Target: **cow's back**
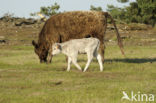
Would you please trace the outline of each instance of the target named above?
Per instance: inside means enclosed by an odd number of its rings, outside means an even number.
[[[54,39],[49,41],[59,41],[61,36],[61,40],[63,41],[66,41],[70,39],[75,39],[82,38],[89,34],[91,34],[96,37],[97,33],[98,35],[101,34],[102,36],[104,31],[103,31],[105,24],[105,17],[102,12],[90,11],[77,11],[73,12],[68,12],[57,14],[53,16],[48,20],[46,22],[43,30],[44,36],[47,36],[47,39]]]

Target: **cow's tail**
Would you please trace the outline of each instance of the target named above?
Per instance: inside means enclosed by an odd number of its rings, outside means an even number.
[[[110,14],[106,12],[105,13],[106,17],[111,19],[111,21],[113,24],[116,32],[118,43],[118,44],[123,55],[126,55],[124,53],[122,41],[119,33],[114,20]]]

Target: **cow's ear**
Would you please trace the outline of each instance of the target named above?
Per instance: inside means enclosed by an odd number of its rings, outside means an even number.
[[[35,48],[38,48],[38,45],[33,39],[32,44]]]

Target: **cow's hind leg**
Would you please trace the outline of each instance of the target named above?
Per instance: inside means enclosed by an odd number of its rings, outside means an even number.
[[[99,52],[102,58],[102,62],[104,63],[104,57],[105,49],[105,45],[102,40],[101,42],[100,40],[100,45]]]

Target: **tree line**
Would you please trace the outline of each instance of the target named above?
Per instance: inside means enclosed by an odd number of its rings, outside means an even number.
[[[156,0],[136,0],[136,2],[131,2],[129,6],[123,8],[119,8],[112,5],[108,5],[108,7],[107,11],[111,13],[110,14],[114,17],[113,18],[124,21],[124,22],[129,23],[140,23],[149,24],[153,26],[156,24]]]
[[[136,0],[135,2],[131,2],[130,5],[123,8],[120,8],[113,5],[107,5],[107,11],[111,14],[113,18],[126,23],[140,23],[149,24],[153,26],[155,26],[156,22],[156,0]],[[55,14],[60,13],[59,11],[60,7],[59,4],[55,3],[53,5],[45,7],[46,6],[41,7],[39,12],[35,13],[31,13],[31,16],[35,16],[38,13],[40,13],[46,16],[47,17],[48,17]],[[102,8],[103,7],[96,7],[92,5],[90,6],[90,10],[99,11],[103,11]],[[116,0],[119,2],[123,3],[128,2],[128,0]]]

